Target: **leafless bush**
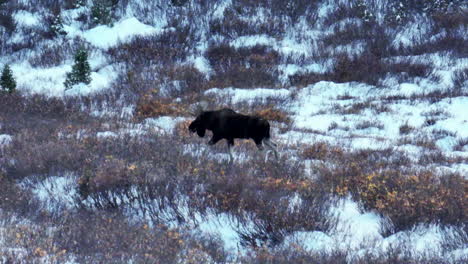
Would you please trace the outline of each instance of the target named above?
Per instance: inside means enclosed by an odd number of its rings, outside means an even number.
[[[199,71],[195,66],[191,65],[186,65],[184,66],[171,66],[163,68],[159,73],[163,80],[162,87],[164,91],[160,91],[162,96],[174,98],[175,97],[182,97],[189,94],[200,94],[208,88],[208,83],[206,78],[204,74]]]
[[[116,62],[125,62],[130,69],[138,66],[163,65],[169,65],[176,61],[182,61],[186,58],[190,45],[190,30],[188,27],[172,31],[167,31],[160,35],[144,36],[136,36],[131,42],[119,45],[109,49],[109,54],[113,57]]]
[[[399,127],[399,131],[400,135],[406,135],[413,131],[415,128],[407,123],[404,124]]]
[[[326,46],[334,46],[348,44],[352,43],[355,41],[359,41],[366,40],[367,37],[371,37],[369,30],[370,29],[364,28],[360,25],[356,23],[347,23],[342,27],[338,27],[340,26],[335,27],[333,33],[328,35],[322,40]]]
[[[61,45],[57,46],[49,46],[45,48],[40,50],[37,54],[29,59],[31,66],[36,67],[52,67],[60,65],[66,59],[68,55]]]
[[[15,31],[16,25],[11,13],[5,13],[1,12],[0,15],[0,25],[4,27],[7,33],[10,34]]]
[[[31,193],[27,191],[20,188],[13,179],[7,176],[2,172],[0,172],[0,183],[2,187],[2,191],[0,194],[0,208],[5,214],[10,213],[13,215],[18,215],[22,217],[28,216],[33,218],[36,217],[37,210],[31,208],[39,208],[37,200],[33,197]]]
[[[80,167],[84,152],[82,147],[79,142],[73,139],[59,137],[59,133],[77,131],[80,127],[80,123],[89,125],[88,128],[92,127],[89,117],[84,113],[78,112],[76,108],[67,106],[61,99],[51,98],[46,98],[42,96],[23,97],[20,95],[4,95],[0,95],[0,102],[5,103],[0,106],[3,121],[2,128],[2,132],[14,135],[13,140],[10,147],[5,150],[5,155],[15,162],[3,164],[8,176],[14,178],[20,178],[32,174],[49,173],[66,169],[76,169]]]
[[[399,63],[389,63],[385,65],[385,68],[386,72],[394,74],[403,73],[410,77],[427,77],[431,70],[431,67],[428,65],[415,63],[401,62]]]
[[[431,42],[427,42],[417,45],[413,47],[407,51],[398,51],[402,55],[418,55],[446,51],[451,52],[459,56],[463,56],[463,54],[466,54],[466,42],[458,33],[454,32],[448,32],[445,36],[436,40]]]
[[[272,17],[268,19],[268,22],[257,22],[255,23],[243,20],[241,17],[241,14],[246,12],[247,7],[243,6],[236,6],[235,2],[233,8],[227,8],[224,12],[222,19],[215,19],[210,21],[209,28],[211,34],[218,34],[223,36],[229,39],[234,39],[239,36],[256,35],[267,34],[270,36],[275,36],[280,34],[284,32],[284,24],[276,17]]]
[[[367,120],[357,123],[355,128],[358,129],[376,128],[381,130],[382,129],[384,128],[384,125],[378,121],[376,120],[371,121]]]
[[[464,25],[468,24],[468,19],[466,16],[466,12],[460,11],[457,12],[437,13],[436,13],[432,15],[432,19],[434,20],[435,24],[435,30],[440,31],[441,28],[450,30],[455,29],[463,25]]]
[[[279,82],[275,73],[275,66],[279,60],[279,54],[267,46],[259,45],[250,48],[242,47],[237,49],[226,44],[222,44],[217,46],[212,46],[206,51],[206,56],[210,63],[216,74],[210,79],[210,87],[225,87],[232,86],[242,88],[247,88],[263,86],[269,87],[273,87]]]
[[[340,54],[336,56],[333,70],[328,73],[314,73],[296,74],[290,77],[290,84],[296,86],[305,86],[324,80],[338,82],[340,83],[357,81],[372,84],[376,84],[380,78],[384,76],[385,72],[385,68],[384,64],[379,57],[372,53],[367,52],[352,58],[351,58],[346,54]]]
[[[454,151],[463,151],[463,150],[468,144],[468,138],[460,138],[457,142],[455,146],[453,148]]]
[[[459,92],[459,94],[463,94],[463,92],[468,92],[467,88],[468,78],[468,67],[463,69],[455,71],[453,75],[454,89],[454,90]]]
[[[117,142],[110,140],[88,143],[94,157],[89,157],[89,161],[84,163],[79,182],[82,198],[90,202],[93,208],[112,208],[116,210],[126,210],[127,206],[137,206],[137,210],[146,212],[155,223],[164,223],[173,219],[181,222],[192,221],[191,214],[183,214],[180,210],[181,203],[188,207],[189,212],[205,214],[210,209],[220,213],[229,213],[245,226],[238,231],[243,235],[246,244],[253,245],[257,243],[280,243],[284,234],[304,228],[324,228],[325,222],[321,215],[327,196],[309,180],[304,179],[302,175],[303,169],[300,162],[294,162],[283,160],[278,163],[265,163],[261,158],[248,161],[250,170],[244,170],[244,165],[219,163],[207,157],[200,157],[201,160],[182,155],[179,142],[159,136],[157,140],[146,141],[128,140]],[[291,199],[297,193],[303,201],[294,205],[294,210],[291,209]],[[256,223],[254,229],[247,228],[249,221]],[[136,192],[130,191],[130,188],[135,188]],[[184,203],[184,197],[190,198]],[[90,206],[87,202],[82,206]]]

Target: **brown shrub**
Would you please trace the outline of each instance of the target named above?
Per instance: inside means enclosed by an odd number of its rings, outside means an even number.
[[[268,107],[268,108],[257,111],[254,114],[267,120],[268,120],[289,124],[291,123],[291,120],[289,116],[284,111],[277,109],[273,107]]]
[[[192,136],[192,135],[188,129],[189,125],[192,121],[193,120],[187,120],[180,122],[176,124],[175,129],[175,133],[178,137],[182,137],[187,138]]]
[[[336,159],[340,159],[338,158],[343,155],[343,150],[338,147],[333,147],[328,144],[329,143],[323,142],[317,142],[312,145],[305,148],[304,149],[302,153],[302,157],[306,159],[313,159],[324,160],[328,158],[326,157],[332,156]]]
[[[302,87],[321,81],[332,81],[341,83],[357,81],[375,85],[378,81],[385,73],[384,65],[378,56],[370,52],[367,52],[351,58],[346,54],[340,54],[336,56],[333,71],[328,73],[307,73],[295,74],[289,77],[290,85]]]
[[[25,190],[19,188],[15,181],[11,180],[4,174],[0,171],[0,186],[2,186],[2,190],[0,193],[0,209],[9,212],[13,212],[22,216],[26,214],[35,215],[35,210],[31,210],[31,207],[35,207],[38,208],[37,202],[31,194]]]
[[[466,10],[465,13],[461,12],[444,12],[433,14],[432,17],[435,23],[436,28],[438,29],[442,28],[447,29],[455,29],[460,26],[468,24],[468,19],[466,15]]]
[[[177,256],[185,243],[183,233],[176,229],[170,229],[163,225],[150,227],[146,224],[141,223],[135,224],[130,223],[121,215],[102,211],[98,213],[91,213],[83,210],[73,217],[66,217],[62,222],[60,231],[53,234],[53,240],[65,250],[78,256],[79,259],[86,259],[90,256],[93,256],[93,260],[100,260],[104,262],[118,262],[132,258],[144,263],[148,262],[157,263],[172,263],[176,262]]]
[[[428,65],[420,63],[400,62],[396,63],[388,63],[384,65],[386,72],[397,74],[395,73],[405,73],[407,76],[412,77],[427,77],[431,70],[431,67]]]
[[[211,34],[218,34],[224,36],[229,39],[232,39],[240,36],[255,35],[266,34],[272,36],[278,35],[284,32],[284,25],[281,20],[271,17],[266,19],[267,22],[258,21],[254,22],[245,21],[241,17],[243,13],[254,13],[256,11],[251,4],[235,2],[233,8],[226,8],[222,19],[211,20],[209,26],[209,30]]]
[[[242,88],[247,88],[265,86],[275,86],[278,82],[278,78],[275,72],[280,56],[277,52],[270,47],[263,45],[257,45],[253,47],[247,47],[235,48],[227,44],[219,44],[221,45],[210,46],[207,51],[206,56],[215,73],[211,78],[209,87],[227,87],[232,86]]]
[[[170,65],[175,60],[181,61],[185,60],[188,52],[190,34],[190,30],[186,27],[173,31],[171,30],[166,31],[162,34],[147,36],[138,36],[133,38],[131,42],[122,44],[118,46],[109,49],[110,54],[116,62],[124,62],[128,64],[129,68],[133,68],[141,66],[149,66],[152,64],[156,63],[164,65]]]
[[[163,116],[178,116],[187,114],[186,107],[185,107],[179,103],[173,103],[170,99],[160,98],[152,98],[152,96],[145,95],[140,98],[137,104],[136,109],[136,118],[143,118]]]
[[[52,67],[60,65],[67,57],[67,52],[64,48],[64,47],[60,45],[55,45],[57,46],[49,46],[43,49],[42,49],[36,54],[29,59],[30,64],[34,67]]]
[[[180,97],[187,94],[192,93],[201,93],[208,88],[206,79],[204,74],[199,71],[194,65],[173,65],[175,66],[165,67],[159,71],[160,78],[165,80],[163,84],[162,84],[165,88],[166,92],[165,96],[170,97]],[[178,86],[174,87],[169,84],[171,82],[176,82]]]
[[[408,228],[416,223],[425,222],[441,222],[447,224],[459,224],[467,221],[467,212],[466,196],[467,180],[460,176],[454,175],[448,175],[440,178],[430,172],[415,173],[412,175],[404,175],[396,171],[387,171],[389,172],[370,173],[359,174],[354,177],[346,177],[343,182],[335,187],[336,194],[344,195],[349,191],[354,195],[356,199],[360,200],[367,209],[375,209],[389,217],[394,224],[397,230]]]

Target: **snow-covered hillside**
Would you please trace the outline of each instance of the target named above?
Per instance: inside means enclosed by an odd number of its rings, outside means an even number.
[[[334,258],[351,263],[435,263],[444,262],[463,263],[468,260],[466,186],[468,179],[468,92],[467,7],[463,1],[428,1],[421,7],[418,1],[363,0],[281,1],[218,0],[158,1],[68,0],[0,1],[0,69],[9,64],[16,81],[15,94],[2,93],[0,121],[0,182],[5,183],[5,196],[0,195],[0,263],[19,258],[18,263],[67,263],[105,261],[187,263],[263,263],[306,262],[314,258],[330,264]],[[261,115],[271,121],[273,139],[279,146],[281,161],[264,160],[252,144],[240,140],[234,150],[234,165],[228,165],[224,142],[212,147],[187,132],[191,109],[202,99],[212,108],[229,107],[243,113]],[[75,54],[80,49],[87,50],[91,81],[67,88],[64,84],[75,63]],[[89,214],[96,238],[79,236],[85,223],[73,219]],[[87,239],[110,244],[109,256],[99,247],[88,246]],[[108,241],[138,239],[141,246],[117,245]],[[135,235],[110,235],[119,228]],[[150,243],[160,244],[162,249],[151,248]]]

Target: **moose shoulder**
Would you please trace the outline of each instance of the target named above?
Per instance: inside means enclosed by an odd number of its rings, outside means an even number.
[[[278,158],[278,154],[276,150],[276,144],[270,141],[270,125],[268,121],[262,118],[254,116],[250,116],[237,113],[231,109],[226,108],[215,111],[201,111],[193,122],[189,126],[189,131],[193,133],[196,132],[200,137],[204,137],[206,130],[212,131],[213,135],[209,143],[211,145],[216,144],[219,140],[223,139],[227,140],[230,157],[232,161],[231,147],[234,145],[234,138],[247,139],[253,139],[259,150],[263,150],[263,143],[274,152],[276,158]]]

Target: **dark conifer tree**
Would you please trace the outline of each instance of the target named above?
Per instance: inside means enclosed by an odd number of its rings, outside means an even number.
[[[66,74],[66,80],[64,84],[66,88],[70,88],[74,85],[80,83],[89,84],[91,81],[91,71],[90,66],[88,60],[88,53],[84,48],[80,48],[75,55],[75,63],[72,67],[72,71]]]
[[[0,79],[0,85],[2,88],[4,90],[10,93],[12,93],[16,88],[16,82],[13,76],[12,70],[10,69],[9,65],[5,65],[2,71],[2,73]]]

